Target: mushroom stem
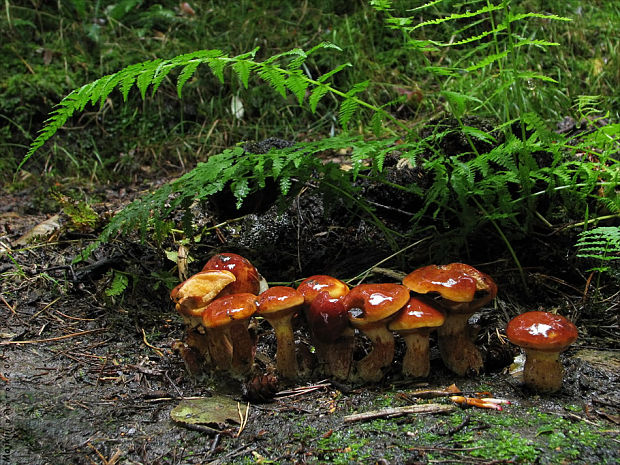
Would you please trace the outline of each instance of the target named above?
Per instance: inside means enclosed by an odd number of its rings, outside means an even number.
[[[523,378],[525,385],[537,391],[545,393],[552,393],[561,390],[563,375],[563,368],[559,358],[559,351],[551,352],[532,349],[525,349],[526,359],[523,372]]]
[[[333,341],[328,342],[322,341],[318,338],[314,338],[314,342],[319,360],[325,365],[326,374],[342,381],[347,380],[349,376],[353,359],[353,354],[355,342],[354,337],[354,330],[351,328],[346,328],[342,334]]]
[[[231,365],[232,357],[232,345],[229,338],[228,331],[220,328],[207,328],[206,331],[208,338],[208,345],[212,360],[216,367],[222,370],[229,370]]]
[[[442,359],[447,368],[459,376],[464,376],[469,373],[479,373],[483,366],[483,360],[480,352],[471,339],[468,330],[468,320],[473,313],[452,313],[448,312],[444,324],[437,329],[438,339],[438,345]]]
[[[382,368],[389,366],[393,359],[395,348],[394,336],[386,327],[385,321],[376,325],[366,326],[360,330],[371,340],[373,345],[371,351],[362,359],[357,364],[358,377],[363,381],[378,382],[383,378]]]
[[[430,372],[429,329],[424,328],[417,331],[407,333],[402,335],[406,345],[406,352],[403,358],[402,372],[404,376],[415,377],[427,377]]]
[[[298,371],[294,338],[292,323],[293,314],[289,314],[275,319],[266,318],[274,329],[277,343],[276,356],[276,366],[277,370],[282,377],[288,379],[296,379]]]
[[[204,327],[200,326],[193,327],[187,326],[186,331],[185,344],[199,353],[205,366],[210,366],[212,362],[211,356],[209,350],[208,336],[206,335]]]
[[[239,320],[232,323],[229,330],[230,340],[235,342],[232,348],[231,374],[238,376],[244,376],[251,373],[256,349],[256,338],[251,335],[248,329],[248,320]]]

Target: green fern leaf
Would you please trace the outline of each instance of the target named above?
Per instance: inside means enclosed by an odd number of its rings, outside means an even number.
[[[225,82],[224,75],[224,70],[227,62],[218,58],[214,58],[216,59],[209,60],[208,63],[209,68],[222,84]]]
[[[358,101],[352,98],[346,98],[340,105],[338,118],[340,126],[346,129],[348,126],[348,124],[358,108],[359,104]]]
[[[255,65],[248,61],[238,61],[233,64],[232,68],[241,82],[245,89],[247,89],[249,84],[249,78],[251,71]]]
[[[353,66],[349,63],[345,63],[338,66],[332,70],[322,75],[318,78],[318,82],[323,83],[325,82],[334,75],[346,68]]]
[[[327,94],[329,90],[327,86],[319,86],[314,88],[309,98],[309,102],[310,108],[313,114],[315,113],[318,104],[322,97]]]
[[[281,70],[272,66],[262,66],[258,74],[263,79],[271,85],[281,96],[286,97],[285,77]]]
[[[468,11],[464,13],[454,13],[448,16],[441,18],[425,21],[417,24],[410,30],[414,30],[430,25],[435,25],[450,21],[478,16],[484,14],[491,13],[500,10],[504,8],[504,6],[500,4],[501,5],[489,5],[472,12]]]
[[[182,89],[186,82],[190,79],[197,69],[201,63],[198,61],[194,61],[184,66],[184,67],[179,76],[177,80],[177,93],[179,98],[182,98]]]
[[[166,77],[175,67],[168,62],[164,62],[162,61],[154,70],[151,82],[152,84],[152,88],[151,95],[154,95],[163,81]],[[140,82],[138,82],[138,86],[140,89]],[[148,85],[148,84],[144,87],[145,91]],[[140,77],[138,80],[140,81]]]
[[[141,71],[137,77],[136,84],[140,92],[143,101],[146,97],[146,92],[149,86],[153,80],[154,75],[160,64],[163,60],[154,60],[154,61],[141,64]],[[154,88],[153,92],[156,90]]]
[[[507,56],[509,52],[507,49],[499,53],[488,55],[484,59],[477,63],[471,66],[466,68],[466,71],[471,72],[480,69],[493,63],[501,60]]]
[[[302,105],[304,99],[306,94],[306,90],[309,84],[307,80],[301,75],[301,71],[297,71],[289,75],[285,81],[285,85],[297,98],[300,105]]]

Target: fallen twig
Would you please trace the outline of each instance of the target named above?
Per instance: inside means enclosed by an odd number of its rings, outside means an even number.
[[[148,347],[154,350],[157,355],[164,358],[164,354],[162,350],[150,344],[147,339],[145,331],[142,327],[141,329],[143,337],[143,341],[147,347]]]
[[[456,409],[453,405],[435,404],[420,404],[401,407],[390,408],[345,416],[342,420],[345,422],[364,421],[379,418],[388,418],[411,414],[423,414],[446,413],[452,412]]]

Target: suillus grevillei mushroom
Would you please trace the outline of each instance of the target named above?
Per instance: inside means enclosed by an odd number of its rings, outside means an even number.
[[[236,293],[214,299],[203,311],[202,316],[203,325],[207,330],[209,348],[212,358],[220,369],[229,371],[234,376],[242,377],[250,374],[255,354],[256,340],[249,334],[248,325],[251,317],[257,310],[257,296],[250,293]]]
[[[354,346],[354,330],[350,327],[347,314],[342,299],[349,291],[348,285],[339,279],[326,275],[315,275],[306,279],[298,286],[298,290],[304,297],[304,313],[312,341],[315,347],[318,359],[326,375],[341,380],[348,379],[352,363]]]
[[[431,300],[423,297],[412,296],[406,305],[388,325],[388,329],[399,333],[405,341],[406,349],[402,364],[402,374],[407,377],[427,377],[430,372],[430,361],[429,338],[430,332],[443,325],[445,319],[444,315]]]
[[[461,376],[479,373],[483,366],[482,356],[471,338],[468,325],[469,318],[479,309],[487,303],[494,299],[497,293],[497,287],[491,277],[471,266],[461,263],[453,263],[446,265],[431,265],[414,270],[403,279],[403,284],[414,292],[420,294],[435,294],[441,296],[437,301],[446,312],[445,323],[437,329],[439,350],[444,364],[453,372]]]
[[[542,311],[532,311],[521,314],[510,320],[506,328],[506,335],[512,343],[521,347],[525,351],[526,359],[523,372],[523,380],[525,385],[534,390],[543,393],[552,393],[561,390],[563,378],[563,368],[559,357],[560,353],[568,348],[578,338],[578,331],[575,325],[563,316]]]
[[[379,284],[361,284],[355,287],[342,299],[348,314],[349,320],[353,326],[365,334],[372,343],[372,349],[366,356],[357,363],[357,376],[360,380],[368,382],[376,382],[382,379],[383,375],[382,369],[390,365],[394,356],[395,348],[394,335],[387,329],[387,325],[392,317],[407,304],[410,296],[409,290],[402,285],[391,283],[381,283]]]
[[[267,320],[274,329],[277,344],[276,353],[276,367],[279,374],[284,378],[291,380],[297,379],[298,369],[292,321],[301,309],[304,303],[304,296],[294,288],[286,286],[274,286],[261,293],[258,297],[258,306],[257,315],[261,316]]]
[[[257,270],[251,262],[243,256],[233,253],[220,253],[212,256],[205,264],[202,271],[215,270],[223,270],[231,272],[236,278],[235,282],[228,286],[224,292],[228,294],[243,293],[259,294],[261,290],[261,277]]]

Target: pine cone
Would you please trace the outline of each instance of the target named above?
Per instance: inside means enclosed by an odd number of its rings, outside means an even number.
[[[245,400],[254,403],[264,403],[272,401],[278,390],[278,379],[275,375],[268,374],[258,375],[243,385],[243,396]]]

